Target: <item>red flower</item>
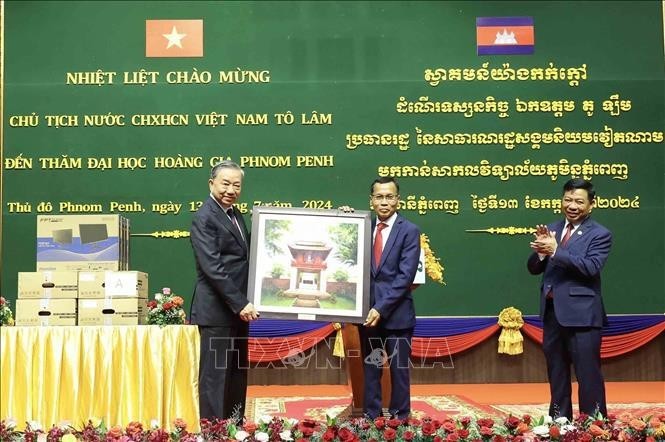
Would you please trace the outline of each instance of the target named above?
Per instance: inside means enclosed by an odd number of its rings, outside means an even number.
[[[460,418],[460,422],[462,425],[462,426],[466,428],[470,424],[471,420],[472,419],[468,416],[464,416]]]
[[[506,442],[506,440],[503,436],[499,435],[495,435],[492,439],[492,442]]]
[[[460,439],[466,439],[469,435],[469,430],[465,428],[464,429],[460,429],[457,431],[457,435],[458,435]]]
[[[478,426],[492,428],[494,424],[494,422],[492,419],[486,418],[481,418],[477,420],[477,422]]]
[[[343,442],[348,442],[352,441],[356,439],[356,435],[349,429],[345,427],[344,427],[339,430],[338,435],[339,439]]]
[[[163,305],[164,310],[169,310],[174,307],[174,303],[168,301],[163,304]]]
[[[592,436],[588,433],[585,432],[580,435],[582,436],[577,439],[581,442],[590,442],[593,440]]]
[[[374,423],[377,429],[381,430],[382,429],[385,427],[385,418],[381,417],[379,417],[375,419]]]
[[[155,300],[152,300],[148,302],[147,305],[150,310],[152,310],[156,308],[158,304],[157,303]]]
[[[531,422],[531,416],[526,414],[522,417],[523,422],[527,424],[528,426]]]
[[[414,439],[415,435],[412,431],[408,430],[404,432],[402,436],[405,441],[410,441]]]
[[[581,412],[578,417],[576,422],[583,423],[589,418],[589,415],[585,413]]]
[[[247,421],[249,422],[245,422],[243,426],[244,431],[245,431],[251,435],[252,434],[256,431],[257,427],[258,427],[256,423],[251,421]]]
[[[459,436],[457,434],[453,433],[449,434],[448,435],[446,438],[446,441],[451,442],[455,442],[459,440]]]
[[[399,419],[396,419],[395,418],[388,420],[386,423],[388,427],[393,428],[398,428],[402,423],[403,422]]]
[[[454,423],[451,421],[444,421],[442,425],[443,429],[447,432],[450,433],[454,431],[456,427]]]
[[[0,297],[0,306],[5,305],[6,301],[4,297]]]
[[[148,439],[149,442],[167,442],[171,439],[170,438],[169,434],[164,431],[164,430],[160,428],[161,429],[154,430],[149,434]]]
[[[441,442],[444,440],[439,436],[438,435],[433,438],[433,442]]]
[[[389,441],[391,441],[395,439],[397,434],[394,428],[388,428],[383,432],[383,436],[384,440]]]
[[[431,436],[435,434],[436,430],[435,425],[431,422],[424,422],[421,428],[423,435],[427,436]]]
[[[322,440],[326,441],[327,442],[331,441],[335,439],[335,432],[333,428],[328,428],[322,436]]]
[[[505,423],[506,427],[510,429],[515,429],[520,422],[520,420],[516,417],[511,415],[507,419],[506,417]]]
[[[480,429],[480,434],[483,436],[490,436],[493,434],[493,430],[491,427],[485,426],[481,426]]]
[[[559,438],[561,434],[558,426],[554,425],[549,428],[549,434],[551,439]]]

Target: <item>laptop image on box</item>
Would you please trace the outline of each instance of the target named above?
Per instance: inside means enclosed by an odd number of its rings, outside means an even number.
[[[61,229],[59,230],[53,230],[52,235],[54,242],[60,244],[72,244],[72,229]]]
[[[108,235],[107,228],[106,224],[79,224],[79,228],[80,234],[81,244],[86,244],[101,241],[108,239]]]

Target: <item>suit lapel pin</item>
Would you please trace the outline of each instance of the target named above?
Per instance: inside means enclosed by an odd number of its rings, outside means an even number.
[[[578,235],[582,235],[582,231],[581,230],[577,232]]]

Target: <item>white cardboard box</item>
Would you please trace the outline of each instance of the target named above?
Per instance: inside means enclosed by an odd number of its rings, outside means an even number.
[[[17,299],[16,304],[16,326],[50,326],[67,325],[72,326],[76,325],[77,309],[77,299],[45,299]]]
[[[18,272],[18,299],[25,299],[54,298],[67,299],[77,298],[78,289],[78,272],[74,271],[64,272],[55,272],[46,271],[42,272]]]
[[[78,299],[78,324],[83,326],[88,325],[141,325],[146,324],[147,304],[147,299],[143,298],[107,298],[103,299]]]
[[[80,271],[78,274],[78,297],[85,299],[112,298],[148,298],[148,283],[149,277],[147,273],[136,271]]]

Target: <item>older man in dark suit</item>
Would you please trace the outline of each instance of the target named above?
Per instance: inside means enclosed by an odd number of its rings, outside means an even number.
[[[540,315],[543,322],[543,348],[546,360],[551,394],[549,414],[553,416],[565,416],[572,420],[571,381],[571,362],[574,367],[579,387],[579,411],[590,415],[600,412],[603,416],[607,415],[604,381],[601,370],[600,348],[602,327],[606,325],[607,319],[601,295],[601,271],[608,257],[612,243],[612,235],[610,231],[589,217],[595,203],[595,193],[592,183],[582,179],[571,179],[563,186],[562,208],[565,218],[548,226],[540,225],[536,227],[535,238],[530,245],[534,252],[529,256],[527,267],[531,274],[542,274]]]
[[[247,381],[249,322],[258,318],[257,311],[247,298],[249,259],[249,236],[243,218],[233,205],[240,196],[244,172],[235,162],[223,161],[212,168],[209,183],[210,197],[206,199],[195,215],[192,224],[190,236],[197,267],[197,280],[192,301],[191,322],[198,325],[201,337],[199,379],[199,392],[200,414],[201,418],[240,418],[244,417]]]
[[[363,411],[366,416],[373,419],[381,414],[382,407],[381,384],[382,366],[386,358],[390,368],[391,380],[391,395],[388,413],[395,417],[406,420],[410,413],[410,366],[411,342],[416,319],[411,287],[418,267],[420,255],[420,232],[417,226],[397,213],[399,202],[399,186],[395,179],[386,177],[375,180],[371,185],[370,202],[376,215],[373,227],[373,248],[370,281],[370,309],[364,325],[360,330],[361,344],[364,360],[364,377],[365,382]]]

